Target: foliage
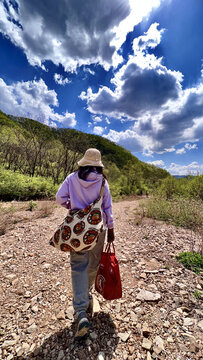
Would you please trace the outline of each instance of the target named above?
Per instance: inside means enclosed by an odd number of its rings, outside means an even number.
[[[193,294],[196,299],[200,299],[202,297],[202,293],[200,291],[196,290],[195,290]]]
[[[203,270],[203,258],[200,254],[193,252],[182,252],[176,257],[178,261],[184,265],[187,268],[193,271],[198,274],[199,272]]]
[[[28,209],[29,211],[33,211],[37,206],[37,202],[36,204],[32,199],[29,203]]]
[[[58,186],[54,186],[52,179],[47,179],[40,177],[30,177],[10,170],[6,170],[0,167],[0,199],[4,201],[17,200],[26,200],[42,198],[52,198],[55,194],[57,190]]]
[[[203,220],[203,204],[201,200],[195,199],[189,199],[181,197],[175,197],[168,200],[162,197],[158,196],[159,197],[153,197],[148,200],[143,202],[142,207],[144,207],[146,216],[159,220],[170,222],[176,226],[180,226],[186,228],[194,230],[199,230],[202,228]]]
[[[175,196],[180,196],[184,197],[195,198],[203,200],[203,175],[191,176],[189,176],[185,178],[181,178],[177,179],[169,175],[163,179],[157,191],[158,194],[164,197],[168,200]]]

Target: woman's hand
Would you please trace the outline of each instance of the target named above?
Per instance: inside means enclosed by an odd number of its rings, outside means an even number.
[[[107,240],[108,243],[112,243],[113,242],[115,238],[114,233],[114,229],[112,228],[110,229],[108,229]]]

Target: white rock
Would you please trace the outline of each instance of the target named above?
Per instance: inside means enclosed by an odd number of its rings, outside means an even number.
[[[2,348],[6,348],[12,346],[16,344],[16,340],[8,340],[4,341],[4,342],[2,346]]]
[[[186,326],[192,326],[194,323],[194,319],[190,318],[184,318],[184,322],[183,325]]]
[[[126,342],[128,339],[130,335],[131,334],[126,332],[124,333],[118,333],[119,338],[124,342]]]
[[[147,355],[147,360],[152,360],[152,358],[150,352],[148,350]]]
[[[99,302],[98,301],[94,295],[93,298],[93,313],[97,313],[100,312],[101,309],[100,308]]]
[[[91,331],[90,336],[93,340],[97,340],[95,339],[99,336],[95,333],[97,332],[92,332]]]
[[[105,356],[103,352],[99,352],[98,357],[97,355],[97,360],[105,360]]]
[[[199,323],[198,321],[198,326],[203,332],[203,321],[202,319]]]
[[[164,343],[163,339],[159,336],[156,336],[154,340],[154,343],[157,348],[160,349],[160,352],[164,350]]]
[[[28,333],[32,333],[36,331],[37,329],[37,325],[34,323],[28,327],[27,330]]]
[[[161,297],[162,296],[158,293],[153,293],[149,291],[143,289],[137,294],[136,299],[139,300],[152,301],[156,301],[160,299]]]
[[[150,350],[152,345],[152,342],[149,340],[145,338],[144,338],[142,343],[142,347],[147,350]]]

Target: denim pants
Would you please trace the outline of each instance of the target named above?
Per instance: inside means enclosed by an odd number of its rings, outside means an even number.
[[[73,306],[75,313],[82,311],[86,311],[88,307],[89,303],[89,293],[94,283],[97,271],[98,266],[100,261],[105,239],[106,231],[105,229],[104,231],[100,233],[97,243],[93,249],[89,251],[74,252],[70,252],[71,277],[72,279],[73,301]]]

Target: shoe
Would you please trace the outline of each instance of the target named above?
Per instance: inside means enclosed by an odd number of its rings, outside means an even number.
[[[76,334],[75,335],[75,340],[81,340],[85,338],[88,332],[89,328],[89,323],[87,318],[86,315],[85,311],[80,311],[82,312],[77,313],[77,321],[78,321]]]

